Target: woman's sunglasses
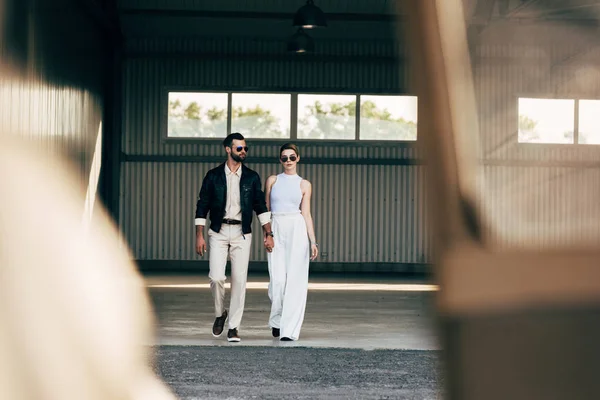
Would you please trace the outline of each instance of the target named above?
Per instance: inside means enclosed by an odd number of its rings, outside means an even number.
[[[289,155],[289,160],[293,162],[297,160],[297,157],[295,155],[291,155],[290,157]],[[283,156],[280,158],[281,162],[283,162],[284,163],[288,161],[288,156]]]
[[[248,152],[249,148],[248,146],[237,146],[236,148],[235,146],[235,150],[238,152],[241,152],[242,150],[242,149],[246,152]]]

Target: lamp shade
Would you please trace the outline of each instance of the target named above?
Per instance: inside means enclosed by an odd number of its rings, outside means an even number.
[[[299,28],[297,32],[289,38],[287,45],[287,50],[290,52],[301,53],[312,52],[314,49],[314,41],[309,35],[304,32],[302,28]]]
[[[310,28],[321,27],[326,27],[327,23],[325,15],[321,9],[314,5],[314,0],[308,0],[306,4],[300,8],[299,8],[294,17],[293,22],[293,26],[310,29]]]

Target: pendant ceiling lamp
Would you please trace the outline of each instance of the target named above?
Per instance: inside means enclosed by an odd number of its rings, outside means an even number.
[[[320,27],[327,27],[327,22],[325,16],[323,12],[319,7],[315,6],[313,0],[307,0],[306,4],[300,8],[299,8],[294,17],[293,22],[293,26],[308,29]]]
[[[299,53],[303,53],[312,52],[314,49],[314,40],[307,34],[306,34],[302,28],[299,28],[297,32],[289,38],[287,45],[287,50],[290,52]]]

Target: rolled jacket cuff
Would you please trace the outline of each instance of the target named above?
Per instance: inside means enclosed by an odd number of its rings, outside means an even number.
[[[261,226],[263,226],[271,221],[271,212],[265,212],[258,215],[258,218],[260,222]]]
[[[206,224],[206,219],[204,218],[195,218],[195,225],[200,225],[205,226]]]

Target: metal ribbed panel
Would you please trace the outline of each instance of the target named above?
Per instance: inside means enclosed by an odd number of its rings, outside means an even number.
[[[321,262],[362,262],[419,263],[428,261],[429,240],[425,227],[423,166],[376,166],[301,165],[299,174],[313,183],[312,209],[317,239],[326,256],[321,258]],[[137,259],[199,260],[194,251],[195,236],[193,222],[196,199],[204,174],[218,164],[190,163],[125,163],[123,169],[121,226]],[[274,164],[250,165],[260,174],[263,183],[269,175],[279,173],[281,166]],[[261,238],[253,240],[252,260],[267,261],[263,247]],[[260,232],[259,225],[255,218],[253,232]]]
[[[489,166],[485,167],[486,187],[483,200],[488,211],[488,218],[493,228],[488,237],[501,247],[551,248],[563,245],[600,245],[600,171],[596,168],[526,167],[511,167]]]
[[[593,57],[595,50],[590,52],[562,47],[546,47],[499,45],[490,45],[478,47],[475,75],[483,156],[486,160],[495,160],[545,162],[600,162],[600,146],[535,146],[519,144],[517,140],[518,108],[516,100],[520,97],[591,98],[600,98],[600,69]]]
[[[595,61],[598,52],[559,45],[532,46],[490,45],[478,47],[475,75],[479,112],[485,181],[481,202],[491,226],[487,234],[491,242],[503,248],[511,247],[548,248],[564,245],[600,244],[600,172],[598,166],[600,159],[600,146],[549,145],[525,145],[517,143],[518,97],[599,98],[600,70]]]
[[[120,8],[136,8],[188,10],[223,11],[244,11],[283,12],[294,12],[304,4],[304,1],[294,0],[231,0],[227,1],[223,0],[217,2],[213,0],[151,0],[119,0],[118,4]],[[315,4],[319,6],[325,13],[385,13],[396,9],[395,4],[397,0],[371,0],[367,2],[363,0],[318,0]]]
[[[304,158],[332,159],[330,165],[300,164],[299,173],[313,182],[314,192],[312,204],[317,237],[324,255],[319,261],[331,263],[352,262],[421,263],[429,261],[430,242],[425,228],[423,167],[390,165],[339,165],[334,159],[416,159],[415,148],[397,146],[369,147],[337,145],[327,146],[302,144],[301,153]],[[217,87],[228,91],[233,87],[255,87],[266,91],[283,87],[312,88],[331,91],[354,90],[390,92],[406,87],[399,63],[358,63],[296,62],[281,60],[203,60],[192,57],[137,57],[126,60],[124,74],[124,113],[123,150],[127,155],[176,156],[224,156],[222,145],[164,142],[160,125],[160,98],[162,85],[176,86]],[[178,162],[140,163],[123,163],[122,205],[121,220],[123,229],[137,259],[195,260],[193,215],[197,196],[203,176],[215,164]],[[193,54],[202,53],[237,54],[281,54],[281,43],[274,41],[255,41],[231,39],[174,40],[138,40],[129,42],[129,51],[154,54],[165,52]],[[320,50],[327,54],[372,57],[397,57],[403,50],[394,44],[376,42],[352,43],[324,42]],[[280,167],[277,162],[278,146],[261,144],[247,140],[251,148],[248,165],[259,173],[263,181],[271,174],[279,172]],[[252,261],[267,261],[261,240],[253,240]],[[273,158],[273,164],[252,164],[252,157]],[[255,219],[253,230],[261,231]]]
[[[0,46],[2,53],[0,80],[0,135],[14,134],[31,139],[32,145],[50,153],[66,156],[73,164],[83,186],[87,187],[103,112],[102,90],[104,45],[101,37],[80,7],[65,3],[60,5],[61,13],[46,11],[45,6],[32,0],[26,7],[7,7],[6,10],[16,13],[20,11],[30,14],[4,15],[6,24],[0,34]],[[8,24],[27,23],[24,37],[15,36],[14,26],[9,28]],[[0,8],[0,13],[4,12],[9,2],[4,2]],[[65,31],[70,28],[78,31],[76,35]],[[53,29],[52,35],[43,29]]]
[[[160,125],[162,109],[160,101],[163,86],[196,87],[200,90],[207,87],[229,90],[234,87],[254,87],[265,91],[281,88],[318,88],[325,91],[362,90],[389,92],[400,90],[408,85],[400,75],[401,69],[397,63],[373,63],[367,64],[351,63],[311,62],[294,63],[290,61],[202,60],[192,58],[167,58],[135,58],[125,61],[124,78],[124,110],[123,151],[131,155],[189,155],[200,156],[219,155],[222,151],[221,146],[208,146],[199,142],[195,144],[164,143],[164,131]],[[181,51],[191,54],[200,51],[210,52],[213,47],[221,53],[252,52],[252,48],[262,51],[272,46],[271,42],[225,40],[185,40],[153,41],[137,41],[132,47],[145,52],[161,51],[167,48],[174,52]],[[393,57],[399,50],[393,46],[368,41],[362,48],[332,42],[327,51],[334,54],[374,56],[380,55]],[[351,150],[338,146],[324,150],[307,146],[304,154],[312,157],[319,151],[326,151],[331,155],[356,151],[368,151],[359,149]],[[254,147],[253,155],[274,154],[272,148],[261,149]],[[395,148],[390,152],[396,152],[395,156],[400,157],[401,148]]]

